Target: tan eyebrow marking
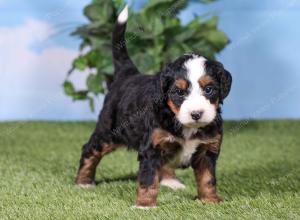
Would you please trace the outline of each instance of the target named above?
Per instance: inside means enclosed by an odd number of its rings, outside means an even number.
[[[168,105],[173,113],[177,115],[180,109],[177,107],[171,99],[170,98],[167,102]]]
[[[188,86],[188,82],[186,80],[182,79],[179,79],[175,81],[175,85],[179,88],[185,90],[186,90]]]
[[[198,81],[199,84],[201,88],[205,88],[204,87],[214,81],[213,80],[211,77],[212,76],[206,75],[203,76],[202,75]]]

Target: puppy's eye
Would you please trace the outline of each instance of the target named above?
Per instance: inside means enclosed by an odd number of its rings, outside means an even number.
[[[185,91],[181,89],[176,89],[176,94],[179,96],[184,96],[185,95]]]
[[[213,93],[214,89],[212,86],[206,86],[204,89],[204,93],[207,95],[211,95]]]

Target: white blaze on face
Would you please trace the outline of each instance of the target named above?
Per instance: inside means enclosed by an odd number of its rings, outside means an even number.
[[[203,95],[203,91],[199,83],[200,78],[205,75],[205,66],[206,58],[198,56],[194,56],[193,58],[189,60],[184,64],[187,71],[187,77],[191,84],[190,91],[185,100],[182,104],[179,112],[177,116],[178,120],[184,125],[190,127],[199,127],[204,126],[208,124],[213,121],[216,116],[216,109],[214,105],[210,103],[210,101]],[[198,111],[202,112],[202,116],[197,122],[191,118],[191,113],[194,111]]]

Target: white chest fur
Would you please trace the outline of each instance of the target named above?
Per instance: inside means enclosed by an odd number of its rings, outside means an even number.
[[[170,165],[173,167],[187,166],[190,164],[192,156],[195,153],[201,142],[201,140],[195,139],[191,139],[191,136],[197,132],[197,129],[191,128],[187,129],[184,129],[183,133],[184,137],[183,139],[178,139],[175,141],[179,142],[182,147],[182,148],[178,153],[173,159],[174,160],[170,161]]]

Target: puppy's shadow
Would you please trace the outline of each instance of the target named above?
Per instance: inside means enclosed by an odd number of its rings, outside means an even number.
[[[100,185],[104,183],[110,183],[127,182],[132,182],[136,181],[137,177],[137,176],[133,174],[128,174],[130,175],[121,176],[123,177],[109,178],[103,178],[99,180],[96,180],[96,185]]]
[[[299,179],[295,170],[300,165],[297,162],[279,161],[277,162],[260,164],[250,167],[232,170],[227,170],[219,173],[218,183],[218,188],[221,195],[226,201],[232,201],[239,197],[255,198],[261,195],[261,193],[265,193],[279,196],[286,193],[299,193]],[[97,180],[96,183],[97,187],[101,187],[102,184],[114,184],[123,183],[125,184],[130,183],[130,190],[134,191],[136,187],[131,184],[136,182],[138,176],[135,174],[127,174],[129,175],[111,178],[104,177]],[[193,200],[195,195],[194,190],[186,190],[179,192],[182,196],[186,196]],[[183,174],[177,176],[184,182],[189,180],[187,179],[193,179],[191,172]],[[119,195],[119,193],[115,193],[113,197],[117,197],[121,200],[124,200],[124,195]]]

